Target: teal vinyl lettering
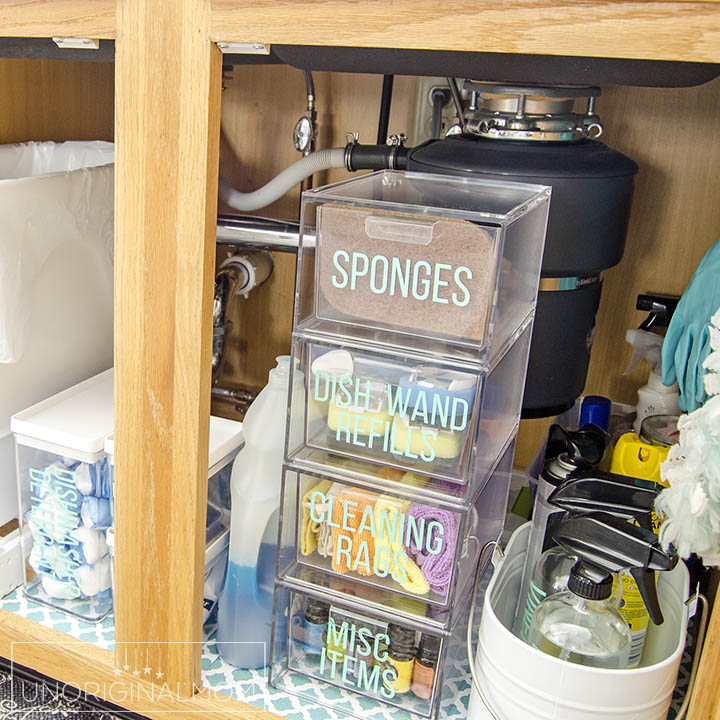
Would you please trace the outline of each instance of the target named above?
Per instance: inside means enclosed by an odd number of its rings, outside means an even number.
[[[430,293],[431,284],[428,278],[432,276],[432,270],[430,264],[421,260],[416,263],[413,270],[412,287],[412,291],[413,297],[417,300],[424,300],[428,298]],[[426,278],[422,279],[419,276],[419,270],[422,268],[425,272]],[[423,291],[419,293],[419,286],[423,285]]]
[[[389,442],[389,452],[393,455],[403,456],[404,454],[402,449],[398,448],[396,444],[397,432],[397,423],[393,423],[391,427]]]
[[[416,432],[416,426],[409,425],[405,446],[403,454],[407,457],[413,459],[417,459],[418,455],[412,452],[411,448],[412,448],[413,437]]]
[[[318,523],[323,523],[324,519],[324,512],[317,513],[317,505],[320,504],[325,505],[326,501],[324,493],[316,490],[311,494],[310,503],[310,517],[313,522]]]
[[[348,623],[344,620],[339,629],[332,616],[330,616],[328,621],[327,640],[327,644],[336,648],[347,649],[348,633]]]
[[[387,577],[390,567],[390,551],[386,546],[378,544],[375,547],[374,567],[375,573],[378,577]]]
[[[323,370],[317,370],[315,374],[314,395],[314,399],[319,402],[324,402],[330,399],[330,381],[329,374]]]
[[[340,525],[332,520],[332,513],[330,510],[325,517],[325,521],[328,527],[333,527],[339,529]],[[328,508],[332,508],[334,503],[334,495],[327,495],[328,504]]]
[[[363,661],[359,661],[357,677],[358,676],[357,684],[358,688],[367,692],[377,693],[379,688],[380,672],[380,665],[374,665],[368,676],[368,664]]]
[[[427,408],[427,397],[425,392],[423,389],[419,388],[416,393],[416,403],[410,418],[411,421],[417,421],[419,418],[421,422],[428,424],[430,421]]]
[[[351,443],[351,427],[350,427],[352,416],[347,412],[339,409],[337,416],[336,441],[340,442]],[[344,440],[340,437],[343,433],[345,434]]]
[[[370,629],[366,627],[361,627],[358,632],[358,638],[357,653],[363,657],[369,657],[372,652],[372,647],[367,637],[372,637],[372,633]]]
[[[368,540],[363,540],[360,544],[353,564],[351,568],[353,571],[357,571],[360,566],[366,575],[370,575],[372,572],[370,565]]]
[[[379,295],[383,294],[387,291],[388,283],[388,279],[389,263],[387,258],[382,255],[376,255],[371,262],[370,288],[372,292]],[[377,284],[377,279],[379,275],[383,283],[379,287]],[[378,272],[378,265],[380,264],[384,265],[382,269]]]
[[[454,397],[452,404],[452,411],[450,421],[450,429],[456,431],[462,431],[467,427],[469,416],[469,404],[464,398]],[[458,414],[460,414],[461,419],[457,421]],[[460,409],[462,413],[458,413]]]
[[[436,455],[434,447],[434,442],[430,441],[436,441],[438,436],[438,431],[433,428],[428,428],[422,427],[422,438],[425,448],[421,453],[422,460],[426,462],[431,462],[435,460]]]
[[[352,547],[352,542],[348,535],[338,534],[335,550],[334,564],[339,567],[345,567],[349,569],[352,567],[352,560],[350,551]],[[344,564],[341,563],[340,558],[342,555],[345,560]]]
[[[404,583],[407,579],[407,574],[405,567],[409,559],[407,553],[403,550],[396,550],[393,555],[393,564],[391,576],[393,580],[399,583]]]
[[[387,699],[392,699],[395,695],[394,683],[396,682],[398,678],[397,671],[393,668],[388,668],[383,671],[382,675],[383,685],[380,691],[383,696]]]
[[[377,538],[375,524],[374,508],[372,504],[367,504],[364,509],[359,527],[357,532],[360,534],[368,530],[373,538]]]
[[[350,407],[353,402],[352,388],[353,384],[353,377],[350,375],[342,375],[340,376],[333,376],[337,383],[337,387],[335,399],[337,405],[344,407]]]
[[[449,285],[448,281],[443,280],[439,277],[444,270],[451,270],[453,266],[441,263],[436,263],[434,269],[434,276],[432,302],[443,304],[448,304],[449,302],[447,298],[440,297],[438,291],[440,287],[446,287]]]
[[[350,287],[351,291],[357,289],[357,282],[358,278],[363,277],[368,274],[369,260],[365,254],[357,252],[353,252],[352,259]]]
[[[355,669],[351,666],[356,662],[356,658],[346,654],[344,657],[343,661],[341,677],[343,683],[348,684],[355,684],[348,676],[349,673]]]
[[[364,381],[365,390],[361,390],[363,383],[358,379],[355,384],[355,388],[353,405],[357,408],[362,408],[367,411],[371,406],[371,382],[368,380]]]
[[[439,554],[442,550],[443,542],[444,528],[440,522],[436,520],[431,520],[428,524],[426,530],[425,545],[427,552],[433,555]]]
[[[438,393],[434,393],[432,403],[431,424],[435,425],[439,424],[444,428],[448,427],[449,417],[449,413],[450,399],[449,395],[442,396]]]
[[[348,275],[345,269],[341,265],[339,261],[342,259],[347,263],[349,260],[349,254],[343,250],[337,250],[333,255],[333,263],[340,274],[340,280],[334,273],[331,277],[331,281],[334,286],[339,289],[346,288],[348,281]]]
[[[466,285],[462,281],[460,277],[462,275],[466,275],[467,280],[471,280],[473,276],[472,271],[468,268],[464,266],[456,267],[454,274],[454,280],[460,291],[462,291],[462,297],[454,291],[451,296],[454,304],[459,307],[466,307],[470,301],[470,293]]]
[[[386,431],[387,421],[376,418],[371,418],[369,424],[368,441],[367,446],[370,448],[374,448],[374,439],[384,438]],[[375,429],[377,425],[383,428],[383,432],[377,432]]]
[[[380,633],[375,636],[373,646],[373,656],[376,661],[380,663],[384,663],[388,661],[389,656],[387,651],[385,648],[391,643],[388,635],[384,633]]]
[[[353,418],[353,427],[352,444],[361,447],[366,447],[366,443],[365,443],[359,439],[362,434],[361,429],[361,424],[363,420],[363,416],[359,414],[355,414]]]
[[[423,545],[423,537],[425,530],[425,518],[420,518],[419,523],[414,515],[409,514],[406,516],[405,531],[405,538],[404,545],[409,546],[414,540],[416,548],[421,548]]]
[[[389,384],[387,386],[388,408],[390,416],[401,415],[406,415],[410,399],[411,392],[410,389],[405,389],[404,394],[402,388],[398,387],[396,389],[393,385]]]
[[[410,259],[406,259],[403,266],[399,258],[393,257],[391,263],[391,267],[390,288],[389,292],[390,296],[395,296],[396,292],[396,284],[402,297],[407,298],[409,294],[411,270],[411,263]]]
[[[391,542],[399,542],[402,535],[402,527],[398,527],[401,514],[394,511],[390,512],[384,507],[380,509],[379,518],[379,526],[377,529],[380,538],[388,537]]]
[[[342,529],[348,531],[353,530],[353,528],[347,524],[348,520],[354,520],[356,516],[351,510],[351,508],[357,508],[359,504],[358,502],[349,499],[343,501],[342,525]]]

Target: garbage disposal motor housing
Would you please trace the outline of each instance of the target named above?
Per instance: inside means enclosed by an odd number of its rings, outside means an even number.
[[[552,196],[523,407],[523,417],[555,416],[572,406],[584,389],[595,322],[602,287],[601,272],[619,263],[624,249],[637,163],[596,140],[603,131],[594,107],[600,88],[583,86],[521,86],[466,81],[465,88],[474,97],[463,119],[463,132],[407,149],[407,170],[536,183],[552,186]]]

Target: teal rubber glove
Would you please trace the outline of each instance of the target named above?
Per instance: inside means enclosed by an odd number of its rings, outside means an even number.
[[[710,339],[708,327],[710,319],[720,306],[720,238],[708,251],[701,261],[683,294],[670,322],[662,348],[662,382],[668,386],[677,381],[680,392],[679,407],[688,413],[701,406],[707,398],[704,385],[704,372],[703,363],[710,351]]]

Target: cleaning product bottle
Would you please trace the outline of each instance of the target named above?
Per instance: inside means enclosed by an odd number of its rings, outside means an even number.
[[[654,500],[661,489],[660,485],[652,484],[636,478],[625,478],[632,482],[636,489],[627,495],[616,486],[595,486],[591,494],[587,495],[585,490],[573,486],[561,487],[549,496],[549,502],[569,512],[581,512],[593,509],[606,511],[644,528],[648,531],[657,532],[657,515],[650,509],[654,504]],[[632,633],[632,650],[628,664],[629,668],[637,667],[640,662],[644,646],[650,615],[640,588],[634,577],[626,571],[622,571],[614,579],[614,598],[619,600],[618,608],[626,622],[630,625]]]
[[[634,348],[633,356],[624,374],[629,374],[644,357],[652,367],[647,383],[638,390],[638,399],[636,407],[636,419],[634,425],[635,434],[639,433],[641,424],[644,418],[651,415],[676,415],[680,413],[678,402],[679,394],[677,383],[667,386],[662,383],[661,370],[661,353],[663,337],[655,333],[645,330],[627,330],[626,339]]]
[[[287,418],[290,356],[276,357],[277,366],[270,371],[268,382],[247,411],[243,426],[245,445],[234,461],[231,480],[231,523],[228,567],[225,582],[218,601],[217,643],[219,652],[227,662],[241,668],[259,668],[268,664],[273,614],[273,587],[276,558],[282,468]]]
[[[567,586],[571,570],[578,558],[568,554],[561,546],[555,546],[543,552],[535,566],[530,580],[522,622],[523,624],[519,635],[523,640],[527,640],[532,616],[541,602],[548,596],[564,590]]]
[[[609,601],[612,590],[612,575],[588,563],[578,561],[571,569],[567,589],[548,597],[538,606],[531,623],[528,639],[530,644],[546,653],[563,660],[592,667],[622,669],[627,667],[631,644],[631,635],[629,627],[618,610]]]
[[[594,468],[580,468],[566,453],[546,463],[538,483],[538,488],[533,516],[533,523],[521,585],[521,601],[518,605],[514,625],[514,633],[523,640],[527,639],[530,620],[538,604],[544,596],[540,587],[536,584],[531,593],[532,576],[543,552],[555,545],[552,539],[553,530],[567,517],[567,512],[578,513],[603,510],[625,518],[638,518],[650,529],[649,514],[660,489],[636,483],[635,479],[601,471]]]
[[[540,603],[531,620],[527,641],[539,649],[561,659],[593,667],[610,668],[626,668],[631,666],[633,650],[632,629],[610,600],[612,592],[612,572],[628,571],[637,584],[652,620],[656,625],[663,622],[655,585],[655,570],[671,570],[679,560],[675,553],[663,551],[653,533],[607,513],[596,512],[565,520],[552,535],[568,554],[577,555],[578,561],[571,570],[567,590],[549,596]]]

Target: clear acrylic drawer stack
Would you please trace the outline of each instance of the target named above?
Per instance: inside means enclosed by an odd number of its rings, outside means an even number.
[[[272,685],[362,717],[372,707],[400,707],[416,717],[436,718],[446,683],[461,658],[469,596],[482,547],[502,532],[523,392],[550,197],[549,187],[431,175],[383,171],[304,193],[299,253],[288,426],[281,507],[270,680]]]

